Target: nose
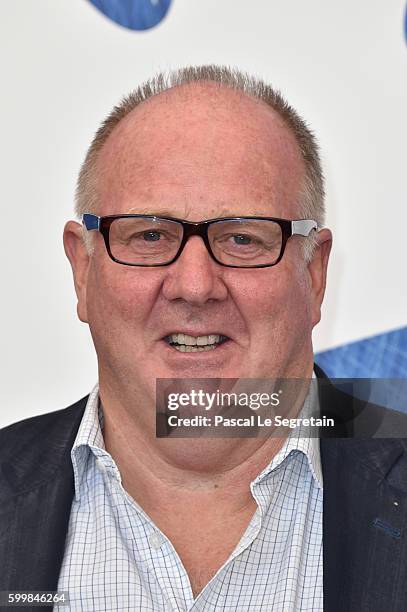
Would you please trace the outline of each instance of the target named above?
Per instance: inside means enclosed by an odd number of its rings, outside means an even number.
[[[163,296],[169,300],[181,299],[193,305],[202,305],[210,301],[221,301],[227,298],[227,288],[223,280],[223,268],[211,258],[201,237],[192,235],[188,240],[179,258],[167,267],[167,274],[163,284]]]

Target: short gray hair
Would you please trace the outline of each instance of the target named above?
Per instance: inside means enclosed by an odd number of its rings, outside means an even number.
[[[307,124],[287,102],[279,91],[263,81],[237,69],[214,65],[187,67],[165,73],[160,73],[140,86],[125,97],[110,113],[100,126],[92,141],[80,170],[77,182],[75,212],[80,219],[85,212],[96,213],[98,206],[97,173],[96,168],[98,155],[109,136],[120,121],[139,105],[151,98],[172,88],[192,83],[209,81],[216,83],[221,87],[227,87],[241,92],[267,104],[281,117],[296,139],[305,167],[304,181],[299,203],[301,217],[315,220],[321,228],[325,222],[324,189],[324,179],[316,139]],[[316,242],[313,232],[311,237],[304,242],[304,253],[307,260],[311,258]]]

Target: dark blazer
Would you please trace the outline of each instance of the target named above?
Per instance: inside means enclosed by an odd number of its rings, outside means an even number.
[[[323,437],[320,442],[324,489],[323,526],[324,556],[323,560],[324,608],[325,612],[407,612],[407,443],[401,439],[354,439]],[[74,490],[73,473],[70,454],[87,401],[86,397],[66,409],[27,419],[0,430],[0,591],[19,590],[56,590],[63,554]],[[320,392],[321,413],[329,416],[336,415],[338,435],[350,435],[354,413],[362,413],[366,405],[326,383]],[[372,411],[375,428],[382,418],[381,408],[368,406]],[[45,608],[32,607],[25,610],[41,610]],[[325,376],[319,369],[318,376]]]

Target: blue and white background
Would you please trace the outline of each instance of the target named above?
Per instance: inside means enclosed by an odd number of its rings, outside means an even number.
[[[407,29],[405,0],[343,0],[339,2],[320,0],[171,0],[4,0],[0,3],[1,135],[1,196],[2,228],[0,245],[2,266],[1,332],[1,395],[0,426],[24,417],[64,407],[89,391],[97,377],[96,361],[88,329],[76,319],[75,300],[70,269],[62,249],[62,230],[66,219],[71,218],[76,175],[96,126],[121,96],[157,71],[189,64],[216,63],[234,65],[263,77],[282,90],[291,103],[303,114],[319,137],[327,179],[327,223],[333,230],[335,239],[322,322],[313,334],[318,361],[330,375],[366,377],[407,377],[407,216],[406,187]]]

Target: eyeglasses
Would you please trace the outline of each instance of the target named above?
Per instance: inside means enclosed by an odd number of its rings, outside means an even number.
[[[175,218],[133,214],[98,216],[87,213],[83,215],[83,224],[88,231],[97,230],[102,234],[107,252],[112,260],[123,265],[148,267],[165,266],[175,262],[182,252],[185,245],[191,236],[201,237],[211,257],[220,265],[236,268],[258,268],[274,266],[282,259],[288,239],[295,235],[308,237],[313,230],[317,230],[317,223],[312,220],[289,220],[267,217],[237,217],[213,219],[199,222],[191,222]]]

